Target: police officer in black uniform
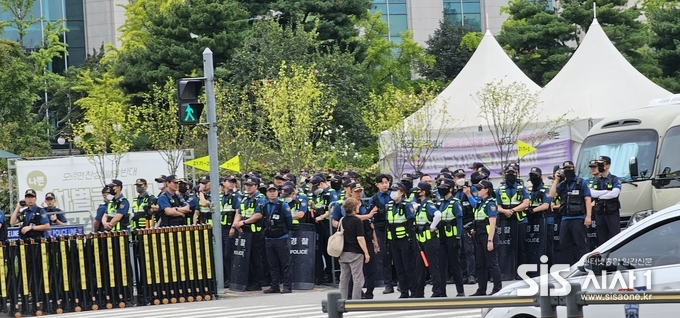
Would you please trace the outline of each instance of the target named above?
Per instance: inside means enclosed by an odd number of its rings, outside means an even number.
[[[128,229],[129,225],[129,209],[130,205],[128,200],[124,196],[122,192],[122,181],[115,179],[114,178],[108,186],[114,197],[109,203],[108,212],[102,219],[102,223],[106,231],[119,231]]]
[[[477,189],[470,184],[476,184],[472,181],[466,181],[466,172],[462,169],[458,169],[453,172],[453,180],[455,184],[454,196],[459,200],[463,214],[462,219],[462,225],[469,229],[472,225],[474,220],[474,207],[477,202]],[[461,262],[461,270],[463,274],[463,284],[476,284],[475,247],[474,238],[469,234],[468,230],[461,228],[461,253],[463,257],[463,262]],[[479,175],[479,172],[473,172]],[[480,178],[477,183],[482,180]]]
[[[376,267],[376,272],[383,275],[375,278],[377,280],[383,279],[385,286],[382,294],[387,294],[394,293],[392,271],[391,252],[387,242],[386,228],[387,230],[386,207],[391,200],[390,195],[390,189],[392,178],[386,174],[379,174],[376,178],[376,187],[378,190],[369,201],[369,206],[368,210],[371,211],[374,207],[378,209],[374,217],[374,224],[375,232],[378,242],[379,250],[375,258],[377,260]]]
[[[132,218],[130,224],[130,229],[139,229],[150,228],[152,225],[152,205],[157,205],[156,197],[148,193],[147,188],[147,181],[141,178],[136,180],[135,185],[136,191],[139,195],[132,201]]]
[[[549,197],[553,198],[559,195],[561,201],[560,212],[562,219],[560,224],[559,235],[561,251],[565,261],[572,265],[578,261],[582,255],[586,254],[589,250],[587,242],[587,227],[591,225],[591,193],[586,181],[575,174],[573,161],[564,161],[562,169],[563,177],[559,171],[554,174],[554,181],[551,187]]]
[[[265,230],[264,230],[267,259],[269,264],[271,279],[271,287],[263,292],[265,293],[292,293],[292,271],[290,259],[290,246],[289,233],[292,229],[292,217],[290,207],[278,198],[278,188],[273,184],[269,184],[267,188],[267,202],[258,208],[264,220]],[[283,284],[283,289],[280,289],[279,283]]]
[[[460,201],[457,197],[453,196],[455,185],[454,181],[450,179],[444,179],[437,189],[440,196],[437,209],[441,212],[441,221],[438,226],[440,246],[439,249],[440,270],[442,279],[447,278],[450,269],[457,291],[457,297],[464,296],[464,290],[461,266],[460,267],[459,256],[461,248],[461,238],[463,214]],[[440,292],[440,297],[447,297],[445,286]]]
[[[391,201],[386,205],[387,233],[387,239],[391,248],[391,252],[395,266],[397,275],[400,293],[400,298],[415,298],[417,294],[416,288],[415,257],[416,257],[414,240],[415,236],[415,229],[414,225],[415,217],[411,201],[405,197],[410,192],[402,183],[392,184],[390,195]]]
[[[600,245],[619,233],[621,228],[620,223],[620,209],[621,205],[619,199],[621,188],[621,182],[619,178],[609,172],[611,164],[611,158],[607,156],[600,156],[597,161],[597,167],[600,174],[591,192],[593,198],[597,198],[593,211],[595,216],[597,235],[598,241]]]
[[[166,191],[158,197],[160,224],[159,226],[179,226],[187,224],[187,217],[192,211],[187,202],[186,202],[178,195],[179,181],[175,175],[170,175],[165,178],[166,184]]]
[[[475,260],[478,283],[478,290],[471,296],[485,296],[488,286],[488,276],[490,273],[493,283],[492,295],[501,290],[502,286],[501,275],[496,248],[500,244],[496,230],[496,226],[497,208],[495,194],[492,183],[487,180],[482,180],[477,186],[480,199],[475,208],[474,235],[476,245],[475,250],[476,262]]]
[[[235,236],[235,231],[232,227],[237,211],[240,209],[241,195],[237,190],[237,177],[229,175],[220,180],[221,190],[220,202],[221,214],[220,223],[222,227],[223,264],[225,287],[228,287],[230,283],[232,261],[233,255],[233,239]]]
[[[37,195],[34,189],[29,189],[25,191],[25,199],[21,201],[16,207],[10,218],[10,224],[14,226],[21,222],[19,234],[21,239],[38,238],[45,237],[45,232],[50,229],[50,223],[45,210],[36,204],[36,199]]]
[[[245,182],[245,196],[241,201],[241,205],[235,216],[234,224],[232,226],[235,230],[241,232],[252,233],[252,242],[249,266],[248,284],[245,291],[254,291],[261,290],[264,277],[264,267],[263,260],[267,258],[263,255],[265,252],[265,245],[263,229],[264,222],[262,213],[260,211],[260,206],[264,204],[264,196],[259,191],[258,187],[260,183],[260,179],[256,177],[248,177]]]

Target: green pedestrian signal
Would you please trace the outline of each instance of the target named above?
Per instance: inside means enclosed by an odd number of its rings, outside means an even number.
[[[182,79],[177,81],[178,95],[178,105],[179,103],[178,118],[179,124],[184,125],[195,125],[200,123],[200,119],[204,106],[204,105],[198,101],[204,83],[204,79]]]
[[[179,123],[183,125],[195,125],[200,123],[199,119],[204,107],[204,105],[200,103],[187,103],[180,105],[178,117],[179,117]]]

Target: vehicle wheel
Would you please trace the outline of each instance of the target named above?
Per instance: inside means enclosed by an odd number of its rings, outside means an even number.
[[[533,315],[525,314],[524,314],[518,314],[520,315],[516,315],[511,318],[539,318],[534,316]]]

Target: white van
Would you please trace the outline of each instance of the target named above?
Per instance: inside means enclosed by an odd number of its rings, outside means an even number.
[[[641,220],[582,257],[580,261],[561,274],[569,283],[578,283],[583,287],[587,277],[591,270],[590,266],[585,266],[587,258],[597,252],[606,260],[626,260],[606,269],[607,277],[594,275],[600,284],[604,278],[608,285],[615,281],[614,286],[607,286],[598,289],[590,282],[585,290],[601,293],[616,292],[621,288],[646,288],[647,293],[652,295],[656,291],[680,291],[680,205],[674,205]],[[656,304],[635,304],[633,300],[629,305],[589,305],[583,307],[584,317],[629,317],[625,310],[635,311],[639,314],[630,316],[635,317],[680,317],[680,303]],[[539,307],[518,307],[516,308],[504,308],[482,309],[482,318],[541,318]],[[525,288],[529,285],[524,282],[517,282],[503,288],[493,296],[516,295],[519,288]],[[625,282],[629,282],[629,275],[635,275],[635,286],[623,286],[613,277],[621,274]],[[566,306],[558,306],[558,317],[566,317]],[[559,283],[551,279],[558,289]],[[649,285],[645,275],[650,275]],[[538,276],[535,281],[539,282]]]

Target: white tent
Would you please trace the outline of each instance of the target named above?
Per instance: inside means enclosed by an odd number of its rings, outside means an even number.
[[[582,42],[568,62],[556,76],[546,85],[539,96],[544,108],[551,111],[545,115],[557,116],[567,113],[568,119],[601,119],[611,114],[647,106],[651,100],[672,95],[668,91],[655,84],[634,68],[619,52],[606,35],[596,19],[592,23]]]
[[[465,66],[452,82],[443,90],[431,104],[425,107],[434,108],[427,110],[419,110],[446,114],[448,119],[429,123],[432,129],[439,129],[442,123],[461,128],[482,125],[486,128],[486,120],[478,118],[479,108],[473,96],[488,83],[500,80],[509,83],[516,81],[526,84],[529,89],[536,92],[540,91],[540,87],[526,76],[509,57],[488,29],[482,40],[472,56]],[[416,114],[406,119],[406,123],[410,123]]]

